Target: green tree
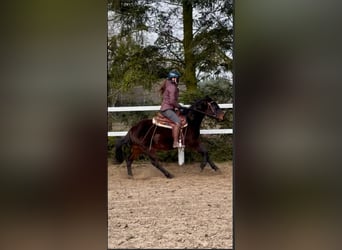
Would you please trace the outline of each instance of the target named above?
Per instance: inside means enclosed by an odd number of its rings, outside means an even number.
[[[196,72],[196,68],[193,41],[193,7],[192,2],[187,0],[182,0],[183,16],[183,32],[184,36],[183,40],[184,56],[184,78],[183,80],[188,90],[191,92],[195,90],[197,86]]]
[[[194,91],[197,87],[198,81],[208,78],[220,77],[220,74],[232,70],[232,59],[230,53],[232,49],[233,32],[232,15],[233,11],[232,0],[225,1],[219,0],[207,1],[209,0],[176,0],[162,1],[140,0],[135,1],[129,0],[121,0],[119,4],[113,0],[109,2],[109,10],[113,10],[116,14],[116,21],[120,29],[121,36],[132,36],[142,46],[146,45],[146,39],[145,35],[149,32],[153,32],[157,34],[157,38],[154,44],[163,56],[159,58],[166,64],[160,66],[166,71],[172,68],[175,68],[182,72],[182,80],[185,84],[188,91]],[[182,38],[177,33],[177,25],[182,28]],[[194,11],[196,11],[196,16],[194,19]]]
[[[165,77],[169,69],[177,68],[182,74],[181,80],[186,86],[187,90],[181,97],[181,102],[188,103],[207,94],[219,102],[230,102],[232,94],[232,85],[228,78],[226,73],[232,70],[233,14],[232,0],[164,0],[160,1],[146,0],[108,0],[109,20],[114,22],[110,30],[112,32],[108,39],[108,105],[111,106],[116,103],[118,95],[138,85],[149,89],[152,84]],[[214,140],[208,140],[209,149],[213,155],[213,159],[228,160],[222,156],[231,158],[231,147],[226,148],[227,142],[232,140],[232,135],[217,135]],[[138,114],[118,114],[120,121],[124,121],[128,125],[146,115],[143,111]],[[232,112],[228,112],[222,127],[232,127]],[[151,43],[150,33],[156,34],[155,40]],[[204,125],[212,126],[209,119]],[[193,159],[187,155],[186,159]],[[111,127],[109,118],[109,131]]]
[[[130,36],[112,36],[109,42],[109,58],[108,63],[110,66],[108,69],[108,104],[115,104],[119,94],[128,90],[136,86],[142,86],[148,89],[165,74],[165,70],[160,62],[162,61],[159,50],[156,46],[148,46],[144,47],[139,44]]]

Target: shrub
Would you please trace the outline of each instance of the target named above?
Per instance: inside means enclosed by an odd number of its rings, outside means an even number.
[[[232,102],[232,84],[226,79],[217,79],[215,80],[209,80],[205,82],[199,83],[198,88],[194,91],[186,91],[181,93],[179,102],[186,104],[190,104],[197,100],[203,98],[206,94],[218,103],[227,103]],[[210,156],[213,161],[230,161],[233,157],[233,142],[232,135],[223,134],[225,135],[201,135],[201,140],[204,144],[209,152]],[[151,118],[155,112],[132,112],[122,113],[120,112],[112,117],[113,121],[119,121],[129,127],[144,118]],[[202,128],[213,128],[211,127],[225,128],[233,126],[233,114],[232,110],[227,110],[223,121],[218,123],[214,119],[205,118],[202,123]],[[165,162],[177,162],[177,156],[178,158],[177,149],[164,152],[158,152],[159,160]],[[194,161],[201,161],[202,159],[201,155],[196,152],[189,150],[185,147],[185,160],[187,164]],[[108,137],[108,157],[114,157],[114,149],[116,138],[114,137]],[[138,160],[147,160],[147,157],[141,156]]]

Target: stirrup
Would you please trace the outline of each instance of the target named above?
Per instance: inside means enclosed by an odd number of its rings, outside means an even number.
[[[178,142],[174,142],[173,144],[173,148],[184,148],[184,146],[181,141],[180,139]]]

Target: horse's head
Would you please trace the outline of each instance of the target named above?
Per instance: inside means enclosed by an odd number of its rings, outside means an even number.
[[[209,96],[206,96],[205,98],[198,101],[194,104],[194,109],[200,111],[204,114],[208,116],[216,119],[220,121],[222,121],[224,117],[224,113],[216,102],[212,100]]]
[[[210,97],[206,96],[204,100],[205,100],[207,104],[207,108],[205,112],[207,115],[215,118],[220,121],[222,121],[224,117],[224,113],[216,102],[211,99]]]

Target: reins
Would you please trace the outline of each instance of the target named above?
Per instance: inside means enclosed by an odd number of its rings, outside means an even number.
[[[209,104],[208,102],[208,105],[213,113],[215,113],[215,115],[209,114],[203,111],[191,108],[183,107],[182,108],[194,111],[200,113],[201,113],[209,117],[215,118],[217,119],[216,113],[214,112],[212,107],[210,102]]]

